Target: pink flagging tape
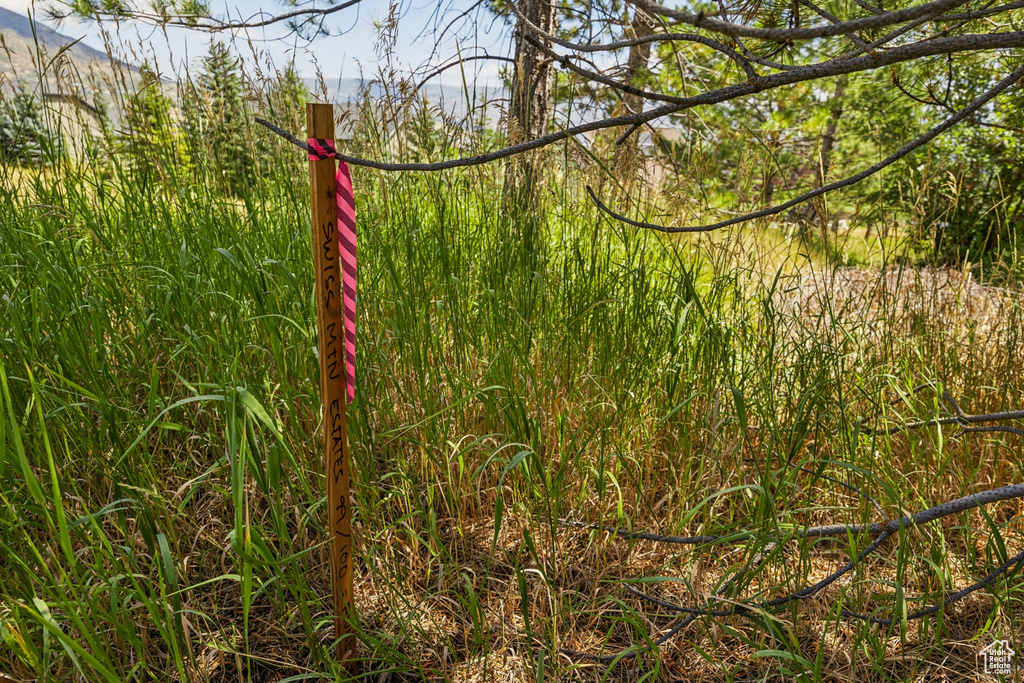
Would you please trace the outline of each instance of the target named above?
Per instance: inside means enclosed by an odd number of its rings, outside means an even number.
[[[348,402],[353,402],[355,394],[356,338],[357,249],[355,204],[351,178],[347,164],[342,160],[338,165],[336,180],[337,219],[339,240],[339,255],[342,268],[342,297],[345,333],[346,369],[345,378]]]
[[[334,142],[335,140],[325,139],[307,138],[308,150],[308,160],[313,161],[324,160],[335,157],[337,153]]]
[[[342,268],[342,292],[345,345],[345,378],[347,402],[352,403],[355,395],[357,262],[355,205],[350,173],[347,164],[340,160],[336,176],[336,197],[339,250],[339,258]],[[308,160],[313,161],[325,160],[338,156],[333,140],[308,138]]]

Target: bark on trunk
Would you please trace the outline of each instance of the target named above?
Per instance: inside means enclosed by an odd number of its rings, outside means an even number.
[[[651,52],[651,42],[639,45],[631,45],[627,62],[627,82],[636,87],[641,87],[643,75],[647,68]],[[634,10],[631,28],[634,39],[644,38],[653,34],[653,27],[648,17],[638,10]],[[629,113],[637,113],[643,110],[644,100],[642,96],[633,94],[625,94],[623,99]]]
[[[642,87],[643,76],[648,67],[651,51],[651,43],[630,46],[627,63],[626,82],[636,87]],[[616,149],[615,166],[622,171],[635,170],[636,160],[639,153],[638,133],[634,133]],[[653,26],[646,15],[635,9],[631,23],[632,37],[637,39],[647,37],[653,33]],[[638,113],[643,110],[644,100],[642,96],[633,94],[625,94],[622,99],[627,113]],[[628,173],[627,177],[632,178],[633,173]]]
[[[843,106],[848,77],[844,74],[837,79],[836,86],[832,100],[832,107],[829,119],[822,140],[820,155],[820,162],[817,179],[819,187],[825,184],[830,165],[835,143],[837,128],[843,112]]]
[[[831,102],[832,105],[819,150],[819,163],[815,164],[815,175],[816,187],[820,187],[827,183],[827,178],[834,150],[838,125],[842,115],[845,92],[848,79],[847,74],[838,77]],[[809,225],[819,225],[823,238],[827,231],[826,218],[823,211],[825,205],[824,195],[808,203],[798,212],[798,222],[802,235]]]
[[[511,85],[510,102],[507,120],[509,137],[512,143],[539,137],[546,132],[550,116],[551,84],[551,63],[539,49],[526,40],[523,27],[517,27],[516,36],[515,62]],[[518,195],[532,202],[540,170],[531,154],[515,158],[510,162],[506,176],[506,196]],[[554,0],[521,0],[519,7],[523,14],[536,26],[548,33],[554,33]],[[532,36],[538,40],[550,47],[550,42],[539,36]]]
[[[549,118],[549,105],[551,93],[550,75],[551,63],[540,51],[525,38],[522,27],[517,27],[516,36],[515,68],[511,86],[511,99],[509,113],[510,123],[514,121],[524,139],[538,137],[545,132]],[[553,0],[526,0],[520,3],[520,9],[531,22],[548,33],[554,32],[554,9]],[[550,42],[538,36],[533,37],[550,48]]]

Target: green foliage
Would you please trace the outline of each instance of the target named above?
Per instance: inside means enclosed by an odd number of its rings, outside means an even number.
[[[210,11],[209,3],[202,0],[165,0],[158,5],[136,3],[123,0],[63,0],[63,4],[69,7],[78,18],[85,20],[93,20],[100,16],[107,18],[125,18],[142,13],[149,14],[155,12],[165,16],[172,15],[179,15],[184,19],[190,18],[194,21],[201,17],[209,15]]]
[[[905,223],[907,236],[918,241],[920,252],[935,262],[946,264],[978,263],[993,264],[1019,273],[1022,261],[1018,248],[1024,214],[1024,151],[1019,110],[1023,88],[1013,88],[977,116],[944,133],[930,145],[914,152],[893,171],[871,180],[849,194],[874,205],[864,218],[874,221],[886,214],[900,216]],[[876,157],[914,138],[970,102],[1005,74],[1006,62],[961,56],[953,60],[942,59],[892,70],[881,84],[877,78],[873,87],[858,90],[865,99],[855,104],[850,125],[868,130],[871,136],[850,136],[847,145],[847,168],[856,156],[874,148]]]
[[[929,191],[927,209],[935,227],[933,251],[937,260],[948,263],[977,262],[997,260],[1016,265],[1017,270],[1024,264],[1024,255],[1019,252],[1019,241],[1024,235],[1024,136],[1020,130],[988,129],[968,126],[955,132],[939,145],[934,157],[943,160],[941,174]]]
[[[187,174],[182,165],[186,158],[183,139],[174,117],[174,103],[164,90],[165,83],[148,63],[143,63],[139,70],[137,87],[129,96],[123,117],[123,143],[127,152],[124,157],[131,172],[143,182],[158,180],[164,184],[173,186]]]
[[[47,125],[43,105],[34,94],[23,87],[19,87],[11,94],[5,94],[0,102],[0,160],[24,163],[38,163],[46,159],[51,159],[61,151],[60,136]]]
[[[276,122],[287,130],[298,131],[304,129],[306,122],[306,115],[305,110],[309,97],[308,89],[296,70],[293,64],[289,64],[283,72],[278,73],[276,78],[267,84],[265,99],[269,115]]]
[[[246,191],[254,166],[254,156],[247,137],[250,114],[246,101],[246,88],[241,74],[239,61],[225,42],[213,41],[202,61],[202,69],[197,83],[188,88],[184,97],[186,116],[194,163],[205,167],[215,175],[214,182],[226,193],[240,194]],[[295,88],[293,84],[284,87]]]
[[[1024,159],[1021,149],[1024,87],[1011,88],[990,106],[877,175],[817,201],[815,211],[835,222],[839,217],[869,234],[877,228],[887,235],[910,240],[916,254],[939,263],[998,262],[1001,267],[1019,271],[1021,258],[1017,247],[1024,215]],[[833,98],[834,79],[796,85],[717,106],[687,111],[672,121],[678,133],[660,141],[658,148],[668,161],[680,222],[711,222],[712,218],[776,205],[817,186],[823,141],[837,103]],[[846,178],[885,158],[971,102],[1012,69],[1013,61],[968,54],[917,61],[882,71],[851,75],[841,99],[834,146],[825,182]],[[695,94],[715,84],[707,81],[732,68],[722,56],[711,57],[722,62],[714,77],[704,75],[705,65],[676,54],[685,48],[661,46],[658,51],[663,62],[678,57],[678,68],[664,68],[657,72],[657,89],[679,95]],[[810,205],[790,210],[772,221],[801,223]]]
[[[427,102],[423,101],[417,104],[405,127],[407,147],[411,159],[420,162],[425,162],[449,156],[456,151],[449,134],[450,134],[435,116]]]
[[[261,114],[287,130],[297,132],[305,130],[307,125],[305,108],[309,98],[308,88],[290,63],[284,71],[277,73],[276,77],[265,84],[263,102],[266,111]],[[289,155],[281,154],[278,141],[265,134],[259,134],[255,141],[261,171],[264,177],[271,179],[280,178],[284,168],[294,168],[294,160]]]
[[[127,123],[132,133],[142,139],[155,141],[167,136],[172,126],[173,101],[163,92],[163,81],[148,63],[143,63],[139,70],[139,85],[132,95],[127,116]]]

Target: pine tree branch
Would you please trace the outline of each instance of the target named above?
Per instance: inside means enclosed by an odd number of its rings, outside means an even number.
[[[601,202],[590,186],[586,188],[592,200],[599,209],[617,220],[636,227],[672,234],[708,232],[759,218],[775,215],[830,191],[853,185],[885,168],[972,115],[985,104],[1024,77],[1024,66],[1021,66],[970,104],[923,135],[904,146],[882,161],[856,174],[812,190],[784,203],[711,224],[680,227],[665,226],[644,221],[636,221],[613,211]]]
[[[342,154],[337,157],[351,164],[386,171],[437,171],[484,164],[542,148],[584,133],[623,126],[638,127],[656,119],[681,112],[694,107],[721,103],[787,85],[834,76],[871,70],[932,55],[1020,47],[1024,47],[1024,31],[989,34],[972,34],[938,39],[897,47],[880,54],[838,59],[796,68],[786,72],[757,78],[681,99],[678,103],[668,104],[639,113],[607,118],[574,126],[480,155],[430,163],[389,163]],[[269,127],[274,124],[257,119],[261,123]],[[650,229],[663,229],[663,225]],[[304,142],[298,145],[304,149]]]

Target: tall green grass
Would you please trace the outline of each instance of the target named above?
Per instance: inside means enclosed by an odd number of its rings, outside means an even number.
[[[939,428],[891,438],[867,430],[877,417],[929,417],[943,408],[933,395],[909,393],[921,381],[942,380],[970,411],[1021,407],[1020,290],[963,289],[965,298],[985,293],[984,311],[905,265],[857,272],[887,293],[872,306],[829,258],[802,255],[758,226],[725,236],[673,241],[611,223],[584,200],[583,182],[611,185],[598,166],[581,167],[571,146],[546,155],[547,182],[535,207],[512,211],[498,166],[415,176],[355,170],[360,246],[359,390],[349,414],[355,507],[360,673],[373,679],[674,680],[689,671],[717,679],[896,680],[927,677],[941,665],[965,678],[978,670],[974,652],[998,634],[1020,644],[1024,612],[1019,574],[927,622],[880,628],[839,620],[839,603],[884,616],[911,610],[984,573],[1024,541],[1018,512],[1009,505],[906,533],[824,600],[740,619],[700,620],[672,644],[610,667],[569,661],[558,650],[645,650],[666,616],[627,595],[617,581],[647,576],[650,590],[691,605],[794,524],[873,520],[871,505],[817,475],[828,473],[877,497],[892,514],[1024,477],[1020,445],[1004,434],[956,440]],[[47,168],[0,167],[0,633],[0,669],[15,680],[332,680],[346,675],[333,663],[307,189],[303,155],[248,130],[252,148],[262,150],[250,184],[228,197],[217,190],[216,170],[195,162],[164,174],[141,174],[137,148],[114,137],[93,141],[92,153],[57,159]],[[799,587],[844,561],[865,539],[794,541],[729,589],[736,601]],[[674,551],[558,525],[561,518],[677,533],[761,532],[764,540],[727,550]],[[371,157],[405,151],[387,124],[367,119],[354,146]]]

